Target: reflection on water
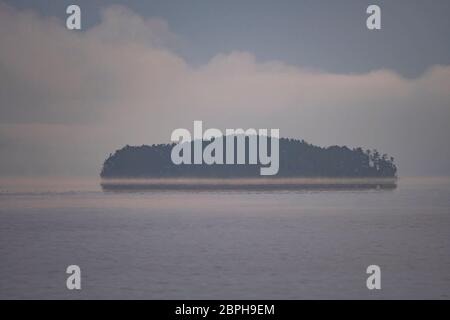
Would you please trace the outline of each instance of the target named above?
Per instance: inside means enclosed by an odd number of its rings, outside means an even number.
[[[387,178],[271,178],[237,179],[195,179],[188,178],[184,179],[113,179],[101,181],[101,186],[104,191],[125,192],[133,191],[174,190],[214,191],[227,190],[256,191],[310,190],[381,190],[391,190],[397,188],[397,179]]]

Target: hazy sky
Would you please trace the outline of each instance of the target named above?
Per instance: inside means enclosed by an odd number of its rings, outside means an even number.
[[[280,136],[298,138],[323,146],[334,144],[375,148],[395,156],[401,175],[450,175],[450,125],[450,18],[450,1],[126,1],[0,1],[0,176],[35,175],[97,175],[103,161],[110,153],[126,144],[135,145],[169,142],[171,131],[182,126],[192,130],[193,120],[203,120],[206,127],[229,128],[280,128]],[[66,6],[74,2],[82,8],[82,32],[65,29]],[[382,11],[382,31],[368,31],[365,25],[368,4],[379,4]]]

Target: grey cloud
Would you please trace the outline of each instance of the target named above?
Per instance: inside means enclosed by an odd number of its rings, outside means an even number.
[[[278,61],[259,62],[251,52],[219,53],[207,63],[199,66],[191,66],[170,47],[176,37],[161,19],[145,19],[125,8],[116,6],[106,9],[100,24],[82,33],[67,31],[62,21],[45,18],[0,5],[0,85],[0,133],[2,144],[1,174],[63,174],[90,175],[98,173],[102,161],[108,153],[126,144],[149,144],[169,141],[171,130],[181,127],[191,128],[193,120],[203,120],[206,126],[221,128],[280,128],[282,136],[302,138],[322,145],[341,144],[378,148],[395,156],[398,160],[401,174],[433,174],[450,173],[447,165],[450,155],[447,140],[450,130],[446,122],[450,115],[450,67],[444,65],[431,68],[419,78],[407,79],[390,70],[379,70],[363,74],[338,74],[300,68]]]

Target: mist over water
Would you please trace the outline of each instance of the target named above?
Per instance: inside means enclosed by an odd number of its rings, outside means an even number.
[[[104,193],[99,181],[75,179],[1,180],[0,188],[0,298],[138,298],[161,299],[261,299],[336,298],[450,298],[450,236],[450,178],[403,178],[394,189],[358,189],[224,190],[136,190]],[[76,292],[66,290],[66,267],[72,264],[80,265],[82,272],[82,291]],[[369,291],[366,287],[366,267],[373,264],[380,265],[382,272],[382,291]]]

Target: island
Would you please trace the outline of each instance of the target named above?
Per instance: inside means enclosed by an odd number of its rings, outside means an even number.
[[[175,144],[165,144],[134,146],[126,146],[110,155],[105,161],[101,170],[102,186],[110,189],[122,187],[126,184],[138,188],[144,185],[151,188],[178,187],[207,187],[216,186],[233,188],[246,187],[256,187],[267,188],[268,186],[294,188],[307,185],[319,187],[326,185],[363,187],[367,186],[379,188],[391,188],[396,186],[397,174],[397,168],[392,157],[374,150],[364,150],[360,148],[351,149],[345,146],[318,147],[302,140],[279,138],[279,172],[273,176],[260,176],[260,164],[237,164],[233,165],[213,164],[174,164],[171,160],[171,152]],[[248,150],[248,141],[246,141],[246,150]],[[192,149],[194,143],[189,141]],[[242,180],[238,183],[234,183],[238,179]],[[211,142],[205,141],[205,145]]]

